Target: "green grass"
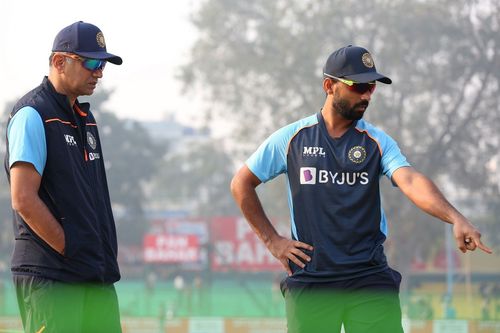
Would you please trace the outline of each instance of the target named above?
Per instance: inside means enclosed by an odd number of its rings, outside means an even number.
[[[279,291],[272,288],[271,282],[267,280],[244,281],[240,280],[223,279],[214,281],[211,288],[206,288],[199,290],[185,290],[182,294],[175,290],[172,282],[163,282],[157,283],[153,290],[148,290],[144,281],[140,280],[128,280],[120,281],[116,285],[122,316],[127,317],[158,317],[165,315],[180,317],[242,317],[255,318],[270,317],[281,318],[285,316],[284,301]],[[432,306],[434,319],[439,319],[444,317],[442,297],[446,289],[443,283],[430,283],[412,291],[411,295],[401,295],[401,299],[404,313],[409,314],[410,304],[420,298],[426,298]],[[456,318],[465,319],[480,319],[482,314],[481,309],[483,302],[475,285],[468,293],[463,286],[457,285],[453,297],[453,305],[456,311]],[[0,295],[0,316],[19,316],[13,287],[11,282],[7,279],[4,283],[3,295]],[[493,299],[489,304],[489,311],[492,319],[500,320],[500,299]]]

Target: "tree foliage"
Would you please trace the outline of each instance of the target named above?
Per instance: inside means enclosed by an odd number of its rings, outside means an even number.
[[[253,1],[207,0],[193,17],[193,22],[201,34],[192,49],[191,58],[183,68],[182,78],[187,89],[202,87],[210,106],[210,118],[222,118],[237,126],[231,137],[235,147],[231,154],[238,161],[244,160],[264,138],[279,127],[320,110],[325,97],[321,87],[322,65],[333,50],[348,44],[362,45],[372,52],[378,70],[392,78],[392,86],[379,85],[368,110],[367,119],[385,130],[398,141],[402,150],[416,168],[436,181],[457,206],[474,217],[480,217],[479,208],[487,206],[486,215],[498,209],[499,195],[500,99],[500,2],[486,0],[470,1],[438,0],[422,1],[382,0],[349,2],[336,0]],[[409,260],[416,251],[426,254],[440,243],[444,237],[429,237],[443,234],[443,224],[429,222],[429,216],[417,211],[399,192],[384,186],[385,208],[392,225],[392,255],[402,269],[407,269]],[[492,240],[486,233],[498,233],[498,225],[484,222],[485,240]],[[271,196],[285,195],[282,191]]]
[[[88,98],[99,128],[99,133],[103,147],[103,152],[109,189],[117,226],[119,240],[124,243],[141,243],[143,233],[147,230],[148,226],[144,211],[149,199],[145,191],[146,184],[154,177],[167,150],[167,143],[155,141],[138,121],[119,119],[116,114],[106,109],[104,105],[111,95],[113,91],[101,90]]]
[[[4,174],[0,177],[0,227],[2,231],[0,233],[0,266],[6,265],[9,259],[14,240],[12,236],[13,234],[13,224],[11,202],[10,189],[3,166],[4,156],[6,149],[5,143],[6,137],[5,128],[6,130],[6,124],[8,120],[8,115],[15,103],[14,101],[6,103],[0,117],[0,128],[2,129],[2,133],[0,136],[0,153],[2,165],[2,170],[0,171]],[[2,269],[0,268],[0,275]]]
[[[206,142],[200,142],[192,144],[188,144],[180,150],[167,156],[155,181],[153,192],[156,199],[164,203],[165,207],[172,210],[176,208],[188,210],[189,215],[209,217],[231,215],[237,214],[236,208],[233,204],[229,191],[229,181],[233,168],[232,162],[228,155],[222,148],[219,140],[207,138]]]

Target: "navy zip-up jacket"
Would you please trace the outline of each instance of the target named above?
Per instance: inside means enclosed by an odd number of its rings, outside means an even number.
[[[85,282],[112,283],[121,279],[117,261],[117,241],[100,141],[95,119],[89,109],[89,104],[76,102],[72,110],[66,95],[58,94],[46,76],[42,84],[22,97],[13,109],[10,119],[23,107],[30,106],[39,113],[44,126],[47,150],[47,158],[38,194],[53,215],[63,227],[65,236],[65,255],[61,255],[35,234],[18,213],[14,211],[15,246],[12,258],[11,267],[13,274],[35,275],[65,282]],[[5,161],[7,176],[10,182],[9,149],[7,141],[7,151]]]

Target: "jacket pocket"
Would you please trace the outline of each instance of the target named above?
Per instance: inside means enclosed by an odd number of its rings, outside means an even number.
[[[65,238],[64,257],[66,258],[70,258],[74,257],[78,247],[77,240],[78,239],[76,235],[75,234],[76,230],[75,232],[73,225],[66,220],[66,218],[62,217],[61,219],[60,217],[60,222],[63,228]]]

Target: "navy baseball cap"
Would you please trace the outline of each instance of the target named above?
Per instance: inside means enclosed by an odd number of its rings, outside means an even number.
[[[64,52],[73,53],[86,58],[105,60],[117,65],[122,65],[122,58],[113,54],[107,52],[104,36],[100,29],[94,25],[82,21],[78,21],[62,29],[55,38],[52,50],[54,52]]]
[[[391,79],[377,72],[374,62],[370,53],[364,48],[357,46],[349,45],[335,51],[329,56],[323,69],[323,76],[331,76],[348,79],[360,83],[367,83],[373,81],[379,81],[383,83],[389,84],[393,83]]]

